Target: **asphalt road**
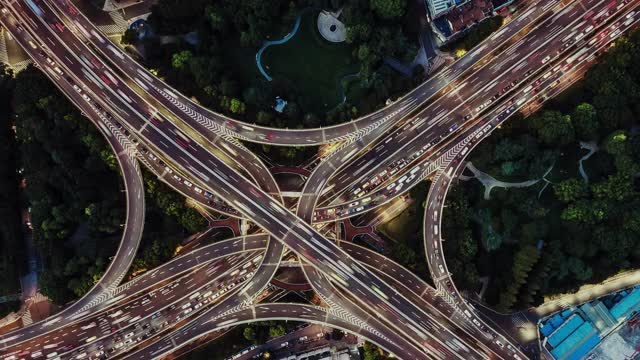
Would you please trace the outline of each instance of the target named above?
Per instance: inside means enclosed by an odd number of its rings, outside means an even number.
[[[297,254],[315,272],[312,283],[316,289],[345,313],[347,323],[360,325],[367,334],[385,348],[409,358],[471,358],[514,357],[501,344],[483,339],[484,333],[460,320],[452,322],[438,310],[421,307],[425,299],[410,291],[397,292],[397,280],[358,264],[350,255],[309,225],[318,197],[326,183],[322,179],[326,174],[318,171],[307,199],[300,202],[298,213],[294,214],[273,199],[280,191],[269,187],[269,181],[253,185],[266,173],[254,170],[254,158],[226,136],[238,135],[225,131],[236,124],[212,125],[200,110],[182,102],[181,95],[159,83],[156,79],[134,67],[119,50],[105,42],[104,48],[117,72],[92,54],[89,48],[78,38],[83,30],[74,33],[57,21],[54,12],[41,1],[36,1],[45,11],[39,14],[19,1],[9,5],[37,38],[34,51],[42,44],[47,52],[31,51],[40,65],[72,98],[81,99],[106,122],[124,127],[131,138],[145,144],[159,158],[169,161],[194,183],[211,191]],[[386,143],[392,154],[374,153],[385,149],[378,146],[373,148],[374,169],[379,169],[386,159],[414,147],[422,150],[425,145],[476,127],[475,132],[488,130],[478,117],[488,110],[497,111],[502,120],[516,108],[506,102],[510,91],[521,91],[523,84],[532,83],[522,93],[536,92],[535,87],[548,85],[557,69],[540,81],[530,77],[540,75],[558,61],[563,61],[575,47],[584,47],[585,37],[596,30],[577,22],[590,6],[603,6],[602,2],[585,0],[571,2],[564,11],[555,7],[556,2],[542,2],[462,59],[394,104],[373,116],[382,116],[371,129],[363,129],[352,123],[353,131],[343,131],[342,138],[354,139],[365,134],[369,137],[347,143],[352,149],[343,156],[334,157],[344,163],[360,150],[365,149],[373,138],[381,138],[388,124],[407,120]],[[252,295],[261,291],[271,275],[251,279],[243,289],[223,299],[187,325],[169,314],[182,328],[150,345],[148,354],[163,353],[163,347],[153,348],[164,341],[183,343],[197,335],[239,321],[249,321],[270,316],[260,305],[251,305]],[[548,31],[533,38],[509,33],[538,31],[536,21],[544,21],[546,15],[555,19]],[[264,257],[260,266],[266,274],[275,272],[281,253],[274,251]],[[468,83],[451,81],[470,70],[485,76],[474,76]],[[233,284],[238,281],[230,267],[220,275]],[[443,100],[475,89],[460,103]],[[408,117],[428,98],[432,100],[416,117]],[[590,54],[588,50],[568,58],[579,62]],[[84,28],[94,45],[101,42],[99,35],[92,35]],[[132,83],[145,90],[143,95],[131,88]],[[459,118],[471,112],[471,116],[464,125]],[[410,182],[411,170],[407,167],[408,176],[398,183]],[[513,41],[514,47],[492,46]],[[118,344],[118,335],[110,335],[113,339],[110,344]],[[367,171],[368,164],[362,164],[356,170]],[[337,195],[346,185],[334,186]],[[463,106],[469,107],[464,113],[455,113]],[[500,59],[490,64],[488,55]],[[243,130],[253,134],[255,130],[241,126]],[[275,316],[281,317],[286,305]],[[169,113],[157,111],[159,105]],[[449,142],[453,150],[459,143]],[[16,35],[25,32],[15,27]],[[183,122],[173,121],[172,116],[180,118]],[[546,14],[555,10],[560,11],[554,15]],[[506,73],[500,66],[508,66]]]

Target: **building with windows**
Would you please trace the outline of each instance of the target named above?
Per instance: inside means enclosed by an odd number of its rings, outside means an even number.
[[[468,1],[469,0],[426,0],[427,5],[428,7],[429,13],[432,19],[436,18],[441,15],[445,13],[453,7]]]

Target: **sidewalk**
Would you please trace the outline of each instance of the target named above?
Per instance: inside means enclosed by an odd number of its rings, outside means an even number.
[[[576,293],[568,294],[561,294],[546,298],[544,303],[531,310],[539,316],[543,317],[569,307],[577,305],[592,300],[610,293],[618,291],[635,285],[640,284],[640,270],[634,270],[622,273],[605,280],[599,284],[583,285]]]

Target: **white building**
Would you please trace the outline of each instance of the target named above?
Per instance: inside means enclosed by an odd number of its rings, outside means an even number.
[[[441,14],[446,12],[457,4],[455,0],[426,0],[429,10],[430,15],[432,19],[437,17]]]

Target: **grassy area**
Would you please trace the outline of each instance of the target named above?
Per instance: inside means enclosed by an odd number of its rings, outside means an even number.
[[[414,204],[412,204],[400,214],[381,225],[377,228],[386,236],[395,241],[400,241],[404,239],[409,239],[415,236],[415,231],[419,226],[419,214],[415,213]]]
[[[308,98],[311,106],[315,111],[322,112],[329,110],[340,102],[340,78],[345,75],[357,72],[359,67],[351,61],[351,47],[344,43],[333,44],[323,40],[317,30],[316,22],[317,12],[310,12],[303,15],[301,23],[297,33],[287,42],[281,45],[273,45],[265,50],[262,57],[262,61],[266,71],[276,81],[282,80],[293,83],[304,97]]]

